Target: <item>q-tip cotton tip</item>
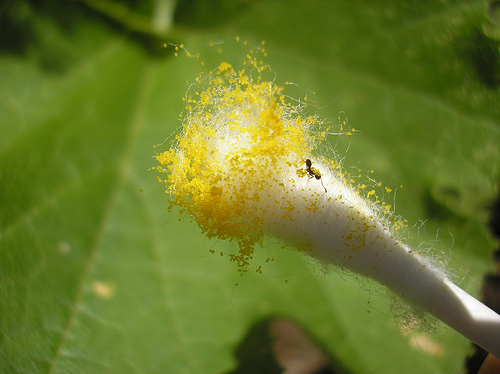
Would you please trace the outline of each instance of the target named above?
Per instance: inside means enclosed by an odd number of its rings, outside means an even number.
[[[237,241],[239,252],[230,256],[242,272],[247,267],[257,245],[267,236],[276,237],[288,245],[317,259],[371,278],[388,287],[417,310],[428,311],[491,353],[500,356],[500,316],[453,284],[441,270],[407,246],[395,233],[403,224],[385,218],[388,206],[369,200],[372,191],[363,193],[362,189],[351,186],[338,162],[318,155],[315,151],[328,131],[316,115],[306,116],[300,103],[293,104],[286,100],[282,87],[262,78],[262,73],[270,68],[249,54],[246,63],[248,69],[238,70],[225,61],[209,74],[196,78],[205,88],[187,94],[182,133],[178,135],[171,149],[157,154],[159,178],[172,198],[171,203],[190,215],[208,236]]]

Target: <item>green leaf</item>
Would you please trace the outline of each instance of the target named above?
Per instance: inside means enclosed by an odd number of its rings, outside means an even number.
[[[9,2],[1,13],[6,37],[0,37],[0,300],[0,371],[26,373],[138,373],[224,373],[238,367],[234,352],[253,324],[270,316],[281,315],[300,322],[325,348],[327,353],[353,372],[458,373],[470,346],[464,338],[444,326],[430,334],[419,333],[416,347],[413,334],[403,334],[394,321],[392,303],[378,285],[324,267],[269,240],[256,254],[255,264],[242,278],[224,254],[233,251],[236,243],[209,241],[185,215],[167,212],[168,199],[150,167],[155,166],[153,145],[162,143],[179,130],[183,95],[200,69],[212,69],[223,59],[242,62],[248,49],[264,39],[277,83],[296,82],[296,97],[307,95],[312,109],[323,118],[336,118],[342,110],[360,134],[349,138],[330,136],[330,142],[345,159],[345,165],[363,171],[397,191],[396,212],[410,221],[409,243],[431,247],[462,280],[460,285],[478,296],[478,282],[490,266],[489,253],[494,244],[486,229],[487,207],[498,192],[500,172],[500,90],[494,75],[499,63],[494,41],[481,33],[488,20],[486,2],[464,1],[404,3],[398,1],[376,2],[287,1],[278,0],[226,6],[221,2],[222,15],[211,22],[202,17],[205,2],[199,1],[191,19],[185,2],[170,33],[194,55],[199,52],[205,63],[169,52],[152,53],[149,46],[172,41],[126,31],[129,25],[76,2]],[[139,9],[142,23],[156,7],[146,1],[130,10]],[[208,45],[224,40],[222,55]],[[432,341],[438,348],[427,350],[422,341]],[[233,41],[238,34],[249,46]],[[253,272],[263,264],[263,275]],[[266,264],[268,255],[276,260]]]

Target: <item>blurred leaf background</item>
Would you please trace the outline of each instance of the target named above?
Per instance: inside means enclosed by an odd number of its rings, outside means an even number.
[[[498,41],[488,32],[498,26],[491,18],[489,2],[472,0],[408,2],[404,1],[192,0],[128,0],[41,1],[11,0],[0,5],[0,371],[12,373],[220,373],[238,368],[235,351],[253,325],[270,316],[284,316],[300,323],[331,357],[351,373],[459,373],[471,346],[463,337],[444,326],[415,343],[415,332],[403,334],[394,322],[391,304],[376,285],[327,270],[302,256],[269,242],[256,254],[256,265],[263,265],[263,274],[256,274],[253,267],[241,278],[229,260],[208,253],[234,250],[235,244],[207,240],[187,217],[167,212],[168,200],[150,167],[155,165],[153,145],[161,143],[180,128],[181,99],[201,67],[198,60],[174,56],[164,43],[183,43],[192,54],[200,53],[209,70],[223,59],[242,61],[248,48],[265,41],[277,83],[296,82],[298,95],[307,95],[320,117],[336,119],[342,110],[360,134],[346,140],[330,139],[345,156],[345,165],[375,171],[372,176],[397,191],[396,212],[410,221],[409,242],[441,252],[463,287],[477,296],[482,275],[491,269],[489,256],[494,244],[486,225],[489,205],[498,193],[500,168],[500,75]],[[258,361],[259,349],[247,352],[251,364]],[[210,45],[211,41],[223,42],[221,56]],[[238,34],[249,46],[233,41]],[[422,341],[432,342],[438,349],[429,349]],[[266,265],[269,254],[276,260]]]

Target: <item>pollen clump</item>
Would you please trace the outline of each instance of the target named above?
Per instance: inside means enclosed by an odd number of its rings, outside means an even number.
[[[176,137],[174,146],[168,151],[156,154],[160,166],[155,168],[165,176],[159,179],[166,185],[166,192],[172,196],[171,206],[177,206],[192,216],[200,227],[208,236],[238,241],[239,252],[230,256],[242,269],[249,263],[256,243],[266,235],[264,217],[275,209],[262,204],[262,200],[272,200],[268,197],[273,189],[285,190],[283,175],[286,169],[302,170],[305,166],[303,160],[310,158],[315,139],[309,132],[311,125],[319,124],[316,116],[301,116],[301,108],[285,103],[282,93],[283,89],[272,82],[264,80],[261,74],[269,69],[248,54],[246,63],[252,70],[235,70],[228,62],[223,62],[208,75],[198,77],[197,81],[202,83],[196,92],[188,93],[183,121],[183,132]],[[286,213],[295,209],[288,197],[286,202],[278,201],[278,205],[283,206],[284,220],[290,220]]]
[[[367,246],[379,241],[374,236],[374,228],[379,227],[384,233],[387,229],[374,221],[375,212],[369,199],[376,191],[365,192],[366,184],[354,189],[354,181],[341,166],[339,160],[314,156],[316,147],[325,139],[332,125],[319,120],[316,115],[306,115],[303,102],[288,99],[282,86],[276,84],[271,69],[258,58],[257,53],[266,54],[261,47],[247,54],[242,70],[224,61],[207,74],[199,74],[184,99],[183,130],[176,138],[169,150],[155,155],[160,165],[154,168],[161,173],[160,181],[166,185],[166,193],[170,195],[170,209],[175,206],[192,217],[208,237],[237,241],[239,252],[229,254],[230,260],[235,262],[241,272],[246,272],[256,245],[269,235],[291,244],[300,251],[313,255],[323,233],[331,234],[341,242],[329,244],[345,248],[338,258],[350,262],[355,252],[366,251]],[[347,120],[339,118],[340,131],[347,135]],[[384,215],[390,207],[384,206],[380,210]]]

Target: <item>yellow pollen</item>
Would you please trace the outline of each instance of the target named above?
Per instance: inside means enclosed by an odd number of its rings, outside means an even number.
[[[240,268],[245,268],[251,260],[255,245],[267,234],[263,228],[263,217],[271,207],[264,209],[258,203],[263,197],[269,202],[268,195],[276,188],[286,191],[281,176],[289,168],[296,170],[297,177],[308,178],[304,159],[314,159],[311,154],[316,139],[308,129],[313,124],[319,124],[315,116],[301,116],[302,108],[284,102],[281,87],[261,76],[268,68],[254,57],[248,54],[247,59],[254,72],[250,74],[245,71],[235,71],[230,63],[223,62],[208,75],[198,75],[197,80],[201,86],[186,95],[186,108],[183,114],[183,130],[170,150],[157,154],[156,159],[162,165],[156,168],[163,176],[161,180],[166,186],[166,192],[172,196],[170,208],[177,206],[186,211],[208,236],[238,241],[239,252],[230,256],[231,260],[237,263]],[[291,198],[283,196],[276,204],[282,207],[283,218],[290,222],[294,219],[287,214],[295,209]],[[312,167],[311,172],[320,177],[320,171]],[[310,201],[310,208],[315,210],[316,201]]]

